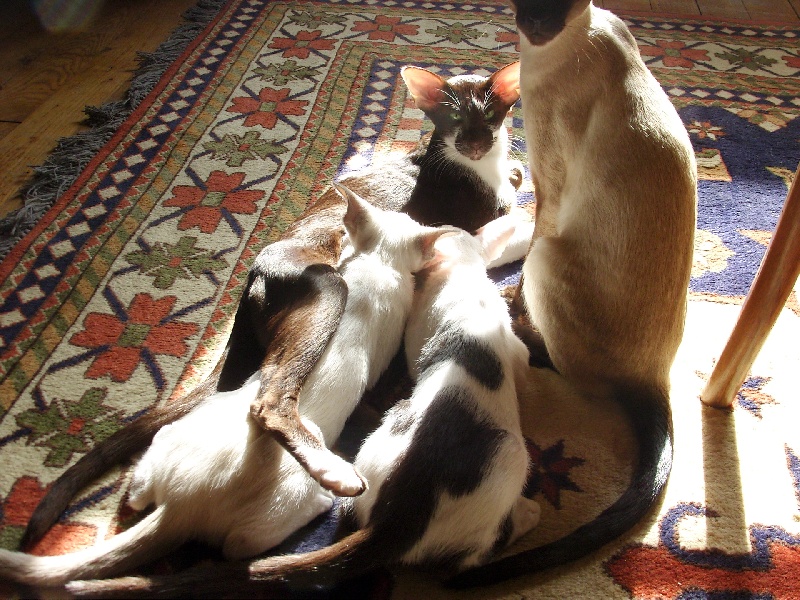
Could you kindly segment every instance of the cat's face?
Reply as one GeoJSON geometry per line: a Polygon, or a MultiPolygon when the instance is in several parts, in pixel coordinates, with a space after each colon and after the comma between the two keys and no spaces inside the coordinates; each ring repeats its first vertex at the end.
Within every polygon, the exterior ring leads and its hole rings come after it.
{"type": "Polygon", "coordinates": [[[532,45],[544,45],[556,37],[574,17],[582,13],[591,4],[590,0],[509,0],[515,13],[516,24],[521,34],[525,36],[532,45]]]}
{"type": "Polygon", "coordinates": [[[445,80],[429,71],[415,67],[406,67],[403,71],[403,77],[417,105],[433,122],[437,134],[462,155],[471,160],[480,160],[494,147],[498,132],[504,125],[504,119],[519,97],[519,63],[514,63],[499,70],[487,78],[475,75],[464,75],[445,80]]]}
{"type": "Polygon", "coordinates": [[[479,160],[491,150],[495,142],[498,130],[504,126],[504,121],[510,107],[492,94],[485,81],[477,85],[473,77],[464,76],[448,80],[444,101],[426,113],[433,122],[438,133],[462,155],[471,160],[479,160]]]}

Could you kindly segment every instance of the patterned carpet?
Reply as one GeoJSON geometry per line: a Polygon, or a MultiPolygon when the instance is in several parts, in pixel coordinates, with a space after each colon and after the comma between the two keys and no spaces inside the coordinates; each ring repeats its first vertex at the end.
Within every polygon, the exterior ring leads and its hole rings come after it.
{"type": "MultiPolygon", "coordinates": [[[[376,153],[410,148],[429,127],[407,94],[399,74],[405,63],[428,67],[446,74],[493,70],[517,58],[517,36],[504,0],[465,4],[441,0],[274,3],[263,0],[231,0],[173,64],[82,173],[0,265],[0,547],[15,548],[31,512],[47,485],[88,449],[154,405],[180,395],[206,373],[221,351],[250,261],[316,199],[335,176],[370,163],[376,153]]],[[[698,231],[686,337],[673,372],[676,437],[675,466],[660,509],[624,538],[575,565],[482,590],[447,593],[430,576],[400,571],[380,578],[369,595],[398,598],[657,598],[661,599],[800,598],[800,351],[800,305],[794,292],[730,412],[703,408],[697,396],[728,336],[769,241],[800,156],[800,31],[791,27],[626,16],[644,58],[679,110],[696,150],[700,172],[698,231]]],[[[542,408],[529,392],[520,397],[534,469],[526,492],[543,504],[542,525],[511,551],[557,538],[593,516],[614,499],[627,480],[632,450],[624,420],[612,406],[602,413],[578,403],[542,408]]],[[[67,553],[130,524],[136,517],[123,504],[127,480],[124,469],[86,489],[36,549],[36,554],[67,553]]],[[[516,137],[515,155],[525,158],[520,109],[508,123],[516,137]]],[[[517,281],[518,264],[493,272],[499,286],[517,281]]],[[[318,542],[331,527],[324,518],[304,538],[318,542]]],[[[525,182],[519,202],[532,202],[530,182],[525,182]]],[[[16,593],[0,583],[0,595],[16,593]]]]}

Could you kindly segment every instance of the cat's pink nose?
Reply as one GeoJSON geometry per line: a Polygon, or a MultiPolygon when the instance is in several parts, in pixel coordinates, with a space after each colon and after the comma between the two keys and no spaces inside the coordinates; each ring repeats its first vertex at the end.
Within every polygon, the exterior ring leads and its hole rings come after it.
{"type": "Polygon", "coordinates": [[[463,154],[468,158],[472,160],[478,160],[483,157],[485,153],[482,148],[475,146],[466,148],[463,154]]]}

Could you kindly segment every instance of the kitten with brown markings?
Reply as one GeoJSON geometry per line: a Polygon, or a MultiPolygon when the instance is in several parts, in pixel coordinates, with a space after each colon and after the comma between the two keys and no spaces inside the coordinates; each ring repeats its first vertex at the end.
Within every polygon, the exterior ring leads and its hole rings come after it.
{"type": "MultiPolygon", "coordinates": [[[[341,221],[343,206],[337,194],[329,190],[286,231],[279,241],[263,249],[251,269],[225,352],[208,378],[186,396],[153,409],[90,450],[55,481],[37,507],[26,528],[20,547],[29,548],[42,538],[80,489],[149,444],[158,429],[186,414],[215,391],[231,391],[242,385],[255,370],[263,370],[262,396],[274,401],[254,404],[253,415],[265,428],[275,432],[287,448],[301,454],[304,448],[320,450],[325,447],[306,427],[297,427],[298,421],[292,410],[278,411],[274,404],[292,407],[303,382],[326,347],[344,308],[346,288],[334,268],[346,240],[341,221]],[[320,290],[318,295],[308,296],[308,290],[320,290]]],[[[457,224],[476,229],[496,216],[509,211],[522,178],[521,167],[508,159],[508,135],[502,120],[519,97],[519,63],[510,64],[487,77],[463,76],[447,81],[424,69],[408,68],[402,74],[435,126],[433,134],[412,153],[380,166],[370,167],[344,177],[342,181],[361,197],[383,208],[401,209],[407,205],[430,217],[423,224],[457,224]],[[440,190],[452,183],[453,177],[459,181],[457,198],[440,190]],[[458,147],[467,148],[474,158],[459,155],[458,147]],[[462,138],[484,142],[459,143],[462,138]],[[485,142],[491,138],[494,142],[490,149],[485,142]]],[[[530,238],[530,223],[522,223],[500,263],[522,258],[530,238]]]]}
{"type": "Polygon", "coordinates": [[[513,332],[506,302],[485,272],[485,265],[501,252],[515,225],[508,215],[485,226],[474,237],[462,231],[436,241],[437,258],[417,275],[417,286],[405,336],[405,351],[416,383],[412,395],[389,410],[380,426],[365,440],[353,463],[371,484],[362,496],[345,499],[360,529],[328,547],[302,554],[277,556],[250,562],[204,564],[167,576],[125,578],[70,583],[67,590],[81,597],[188,596],[195,598],[240,597],[279,597],[288,590],[299,597],[317,586],[348,579],[380,566],[395,564],[436,566],[454,572],[484,562],[538,524],[539,504],[521,495],[527,478],[529,458],[521,430],[516,391],[518,375],[527,370],[528,350],[513,332]]]}
{"type": "MultiPolygon", "coordinates": [[[[0,577],[31,585],[60,585],[74,579],[109,576],[152,560],[192,538],[222,547],[225,557],[232,560],[255,556],[273,547],[333,505],[333,497],[314,479],[336,478],[340,487],[361,487],[362,480],[350,464],[327,450],[312,459],[324,469],[312,479],[300,464],[247,415],[261,383],[259,373],[254,373],[239,390],[214,394],[180,420],[162,427],[134,469],[128,503],[138,511],[155,504],[155,510],[129,529],[91,547],[65,555],[37,556],[0,549],[0,577]]],[[[398,350],[411,306],[414,287],[412,273],[435,261],[434,242],[448,230],[423,227],[404,214],[376,209],[345,188],[339,188],[348,203],[344,219],[352,249],[338,267],[349,290],[344,312],[330,343],[308,378],[299,398],[300,417],[321,440],[335,441],[366,388],[372,387],[398,350]]]]}

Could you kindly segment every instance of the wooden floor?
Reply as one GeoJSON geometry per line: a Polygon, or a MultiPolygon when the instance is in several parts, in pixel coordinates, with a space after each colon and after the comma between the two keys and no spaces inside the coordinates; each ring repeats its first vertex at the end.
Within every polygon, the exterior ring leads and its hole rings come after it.
{"type": "MultiPolygon", "coordinates": [[[[31,10],[29,0],[0,0],[0,217],[21,205],[19,190],[29,178],[34,166],[42,163],[58,139],[80,130],[84,106],[100,104],[123,97],[135,66],[137,51],[152,51],[181,23],[180,15],[197,0],[75,0],[61,4],[81,7],[75,12],[87,22],[74,24],[63,31],[64,23],[46,21],[52,31],[45,28],[31,10]]],[[[636,11],[678,15],[719,17],[763,21],[800,23],[800,0],[595,0],[596,5],[613,10],[636,11]]]]}

